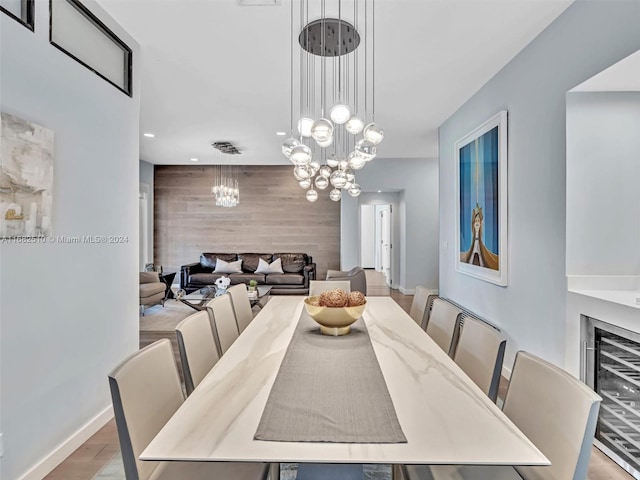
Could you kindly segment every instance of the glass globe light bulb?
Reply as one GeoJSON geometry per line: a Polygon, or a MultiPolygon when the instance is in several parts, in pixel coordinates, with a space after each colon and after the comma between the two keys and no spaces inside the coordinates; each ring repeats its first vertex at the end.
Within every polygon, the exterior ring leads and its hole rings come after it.
{"type": "Polygon", "coordinates": [[[307,145],[301,144],[292,148],[290,156],[290,159],[294,165],[308,165],[311,161],[311,150],[307,145]]]}
{"type": "Polygon", "coordinates": [[[323,175],[320,175],[316,177],[315,181],[315,185],[317,189],[322,190],[326,189],[329,185],[329,181],[328,177],[323,175]]]}
{"type": "Polygon", "coordinates": [[[313,173],[311,174],[314,175],[319,171],[320,165],[318,161],[314,160],[315,161],[310,162],[309,166],[311,167],[313,173]]]}
{"type": "Polygon", "coordinates": [[[369,141],[375,145],[379,144],[384,138],[384,133],[382,129],[374,123],[369,123],[364,129],[363,135],[365,139],[369,141]]]}
{"type": "Polygon", "coordinates": [[[334,137],[332,136],[327,140],[322,142],[320,141],[316,141],[316,142],[320,147],[325,148],[330,146],[334,143],[333,142],[334,137]]]}
{"type": "Polygon", "coordinates": [[[347,167],[347,168],[343,170],[347,177],[348,182],[353,182],[353,181],[355,178],[354,170],[349,167],[347,167]]]}
{"type": "Polygon", "coordinates": [[[312,176],[310,167],[307,165],[301,165],[294,168],[294,176],[296,180],[300,181],[308,179],[312,176]]]}
{"type": "Polygon", "coordinates": [[[339,161],[334,153],[329,158],[327,158],[327,165],[332,168],[334,168],[338,166],[339,161]]]}
{"type": "Polygon", "coordinates": [[[365,166],[366,162],[357,152],[351,152],[349,156],[349,161],[348,159],[349,167],[355,170],[359,170],[363,168],[365,166]]]}
{"type": "Polygon", "coordinates": [[[346,123],[349,119],[351,115],[350,109],[347,105],[343,104],[337,104],[331,108],[330,113],[330,117],[333,122],[337,124],[342,124],[346,123]]]}
{"type": "Polygon", "coordinates": [[[347,190],[352,186],[352,182],[351,181],[347,181],[347,182],[343,188],[343,190],[347,190]]]}
{"type": "Polygon", "coordinates": [[[364,122],[358,117],[354,115],[346,122],[345,127],[348,132],[354,135],[358,134],[363,131],[364,126],[364,122]]]}
{"type": "Polygon", "coordinates": [[[314,122],[311,128],[311,134],[312,138],[318,142],[325,142],[332,138],[334,128],[332,122],[324,118],[320,118],[314,122]]]}
{"type": "Polygon", "coordinates": [[[294,138],[292,137],[284,141],[282,145],[282,153],[288,158],[290,158],[292,148],[300,144],[300,142],[294,138]]]}
{"type": "Polygon", "coordinates": [[[318,195],[317,191],[311,189],[306,192],[306,198],[308,201],[313,203],[314,202],[318,199],[318,195]]]}
{"type": "Polygon", "coordinates": [[[346,170],[344,169],[348,168],[348,162],[346,159],[341,159],[338,165],[338,168],[341,170],[346,170]]]}
{"type": "Polygon", "coordinates": [[[329,195],[331,200],[334,201],[339,201],[341,198],[341,191],[337,189],[332,189],[334,190],[331,190],[329,195]]]}
{"type": "Polygon", "coordinates": [[[298,120],[297,128],[299,133],[303,136],[306,137],[311,137],[311,128],[313,124],[313,120],[307,117],[303,117],[298,120]]]}
{"type": "Polygon", "coordinates": [[[312,179],[308,178],[300,181],[299,182],[300,187],[304,189],[308,189],[311,185],[311,180],[312,179]]]}
{"type": "Polygon", "coordinates": [[[213,186],[212,189],[211,188],[213,194],[217,194],[219,190],[219,188],[216,184],[216,186],[213,186]]]}
{"type": "Polygon", "coordinates": [[[344,187],[347,182],[347,177],[346,173],[340,170],[337,170],[332,173],[330,177],[330,181],[331,185],[335,187],[336,189],[340,189],[344,187]]]}
{"type": "Polygon", "coordinates": [[[360,139],[356,144],[355,148],[359,155],[366,161],[370,161],[375,157],[376,153],[376,147],[371,141],[364,139],[360,139]]]}
{"type": "Polygon", "coordinates": [[[359,196],[361,192],[361,188],[358,184],[354,183],[349,187],[348,192],[350,196],[355,197],[359,196]]]}
{"type": "Polygon", "coordinates": [[[318,175],[327,177],[327,178],[331,175],[332,171],[330,167],[326,165],[319,168],[318,175]]]}

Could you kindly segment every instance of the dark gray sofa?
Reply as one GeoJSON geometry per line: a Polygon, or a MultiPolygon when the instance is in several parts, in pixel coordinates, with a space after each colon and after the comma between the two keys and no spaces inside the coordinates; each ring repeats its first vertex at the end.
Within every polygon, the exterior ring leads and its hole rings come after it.
{"type": "Polygon", "coordinates": [[[250,280],[256,280],[259,285],[266,285],[273,286],[269,294],[284,295],[307,295],[309,290],[309,282],[316,279],[316,266],[312,261],[312,257],[302,253],[202,253],[198,262],[182,266],[180,274],[180,288],[189,293],[208,285],[213,285],[218,278],[225,276],[229,277],[232,285],[243,283],[248,284],[250,280]],[[242,259],[242,273],[232,274],[213,273],[217,258],[230,263],[242,259]],[[260,258],[270,263],[279,258],[281,258],[283,274],[255,274],[260,258]]]}

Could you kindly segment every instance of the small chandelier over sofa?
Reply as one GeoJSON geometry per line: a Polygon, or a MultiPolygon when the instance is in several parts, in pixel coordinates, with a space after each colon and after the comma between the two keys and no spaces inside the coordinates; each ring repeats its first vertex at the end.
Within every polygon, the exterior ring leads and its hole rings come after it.
{"type": "Polygon", "coordinates": [[[316,202],[319,190],[329,189],[330,200],[340,201],[343,191],[354,197],[360,196],[361,190],[355,179],[355,172],[361,169],[376,156],[377,145],[383,140],[384,132],[375,122],[375,63],[374,46],[375,0],[340,0],[313,2],[302,0],[291,2],[291,136],[282,144],[282,152],[294,165],[294,176],[306,193],[307,201],[316,202]],[[299,71],[299,89],[294,94],[294,71],[299,71]],[[295,63],[294,47],[297,43],[301,47],[295,63]],[[294,103],[299,113],[294,129],[294,103]],[[331,12],[326,11],[329,3],[331,12]]]}
{"type": "Polygon", "coordinates": [[[225,207],[234,207],[240,204],[240,196],[238,178],[238,165],[223,165],[222,158],[223,154],[238,155],[242,152],[232,142],[224,141],[216,141],[211,144],[214,148],[218,150],[218,165],[214,165],[214,183],[211,190],[216,200],[216,206],[225,207]]]}

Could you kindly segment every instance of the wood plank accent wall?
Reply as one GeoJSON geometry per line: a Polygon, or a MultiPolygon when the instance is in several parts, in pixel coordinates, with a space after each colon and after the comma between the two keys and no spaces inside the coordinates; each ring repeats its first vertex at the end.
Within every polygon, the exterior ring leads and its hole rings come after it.
{"type": "Polygon", "coordinates": [[[164,271],[179,271],[181,265],[199,261],[201,252],[259,253],[300,252],[310,254],[317,265],[317,279],[324,279],[327,269],[339,269],[340,245],[340,202],[334,202],[329,199],[327,190],[321,192],[316,203],[308,203],[302,190],[292,175],[293,168],[288,166],[252,166],[240,167],[239,177],[240,205],[232,208],[216,207],[211,188],[214,178],[214,166],[155,166],[154,185],[154,263],[163,265],[164,271]]]}

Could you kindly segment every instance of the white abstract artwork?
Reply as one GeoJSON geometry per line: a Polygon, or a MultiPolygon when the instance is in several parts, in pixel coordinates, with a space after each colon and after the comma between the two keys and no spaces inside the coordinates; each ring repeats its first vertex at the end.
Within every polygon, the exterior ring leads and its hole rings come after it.
{"type": "Polygon", "coordinates": [[[1,116],[0,185],[0,238],[25,237],[40,237],[52,235],[53,177],[54,131],[44,127],[2,112],[1,116]]]}

